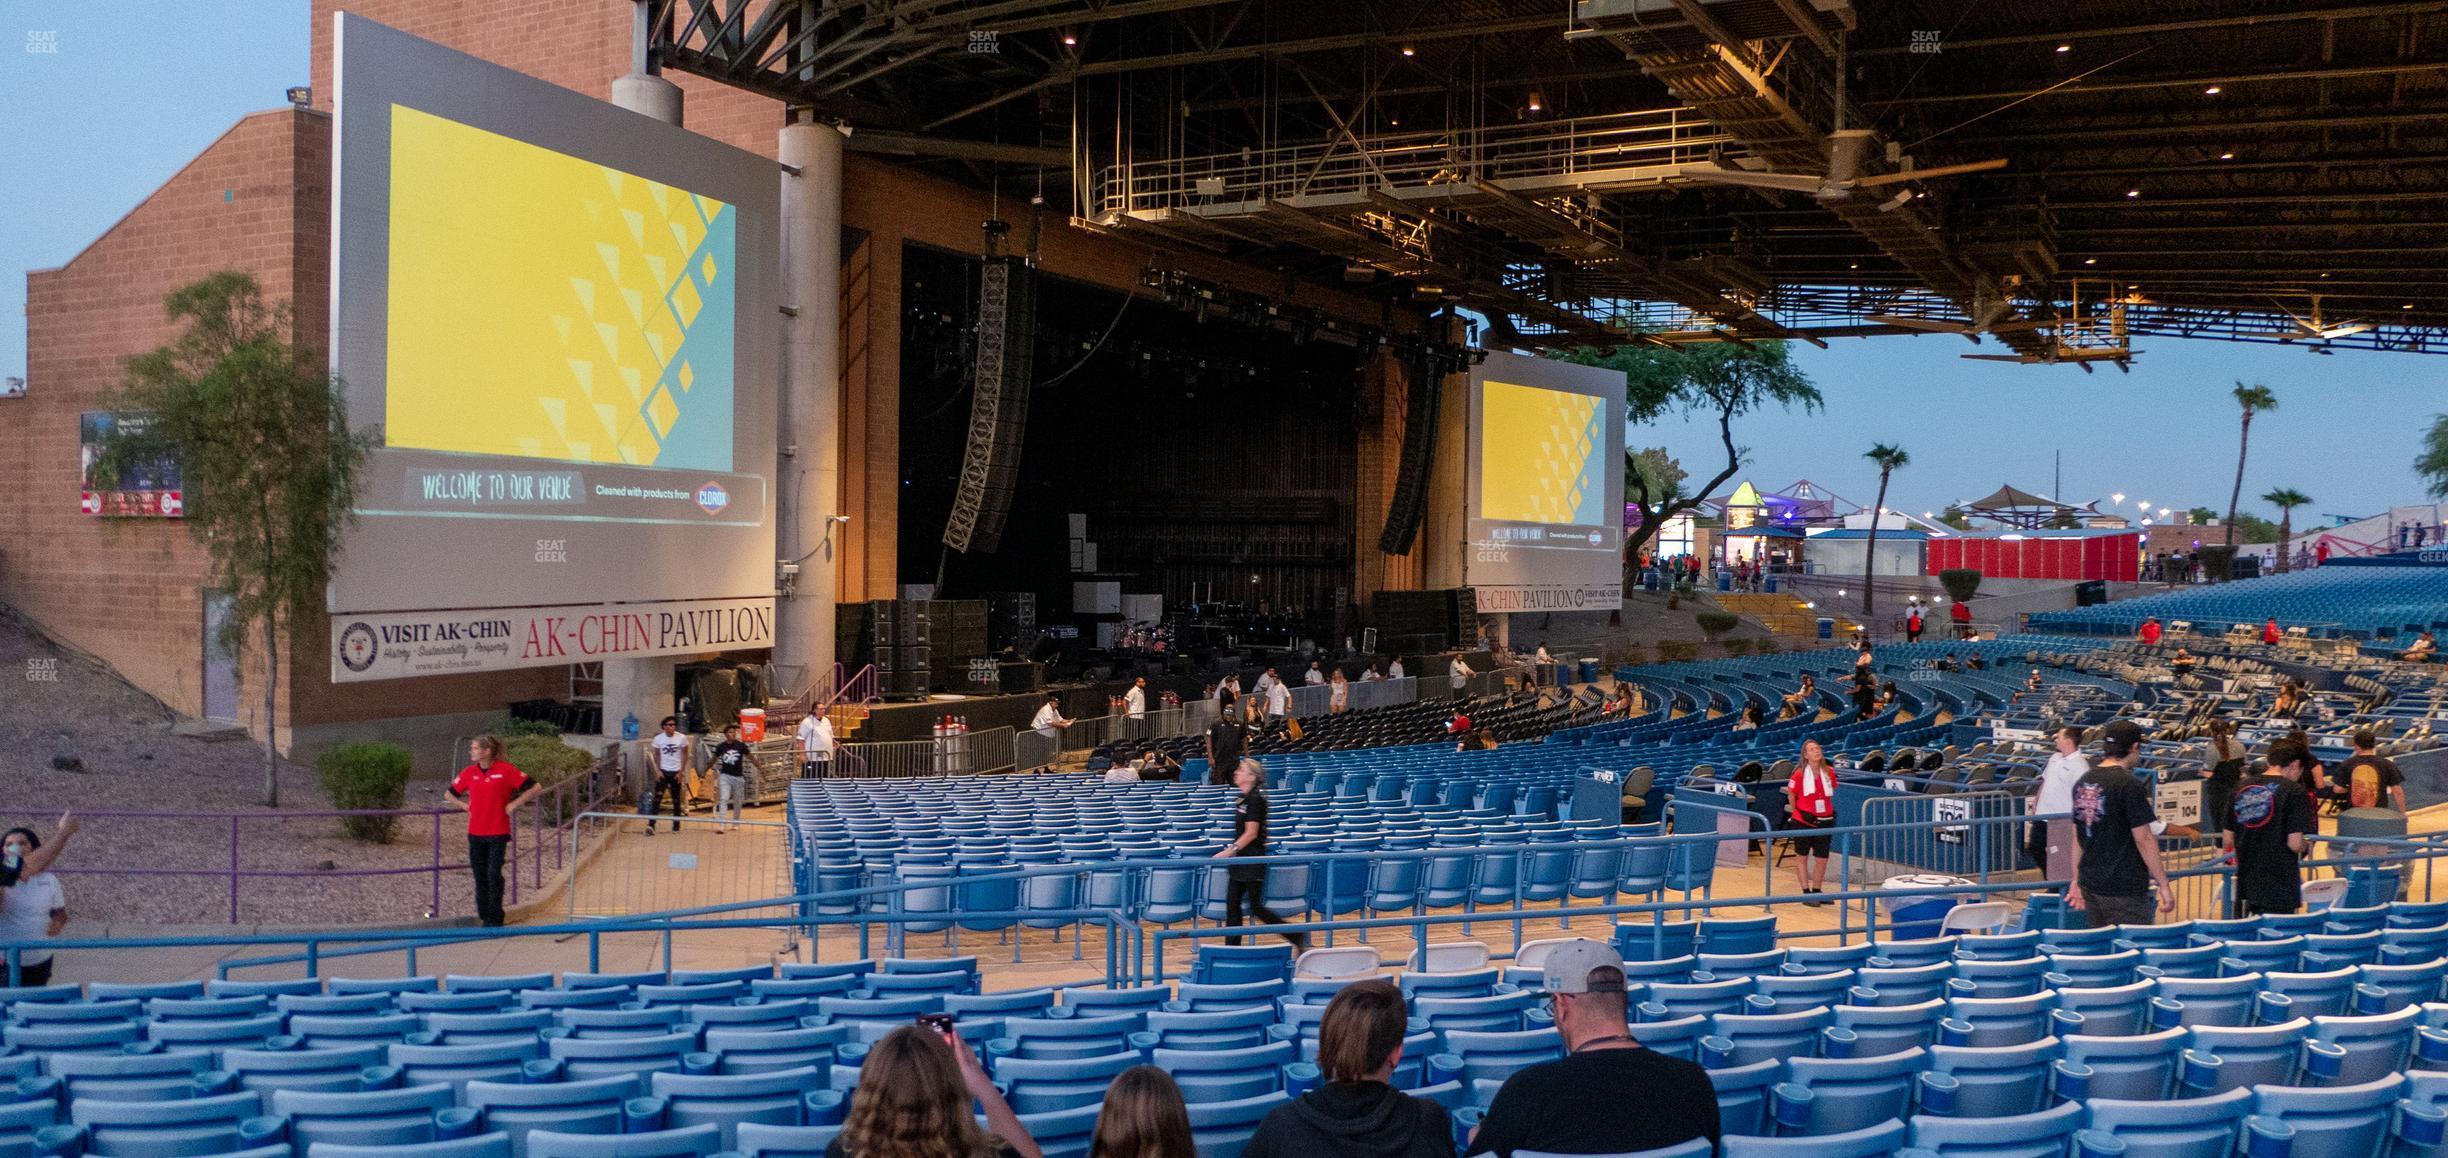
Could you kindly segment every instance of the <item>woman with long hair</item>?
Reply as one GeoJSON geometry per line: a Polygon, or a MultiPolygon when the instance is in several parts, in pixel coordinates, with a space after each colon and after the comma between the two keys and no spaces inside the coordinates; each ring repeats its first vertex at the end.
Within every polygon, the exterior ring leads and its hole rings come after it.
{"type": "Polygon", "coordinates": [[[1317,1059],[1325,1084],[1270,1112],[1241,1153],[1244,1158],[1451,1158],[1455,1154],[1451,1121],[1442,1105],[1397,1091],[1389,1082],[1402,1057],[1407,1018],[1403,997],[1391,982],[1374,979],[1349,985],[1336,993],[1320,1020],[1317,1059]]]}
{"type": "MultiPolygon", "coordinates": [[[[1813,831],[1832,827],[1834,818],[1833,793],[1836,781],[1819,740],[1806,738],[1801,748],[1800,762],[1789,777],[1786,794],[1787,828],[1795,834],[1787,838],[1795,855],[1798,887],[1806,896],[1822,893],[1831,839],[1828,835],[1807,835],[1813,831]]],[[[1825,905],[1826,901],[1810,900],[1804,904],[1825,905]]]]}
{"type": "Polygon", "coordinates": [[[1114,1079],[1105,1096],[1089,1151],[1089,1158],[1198,1158],[1183,1094],[1168,1073],[1154,1066],[1144,1065],[1126,1070],[1114,1079]]]}
{"type": "Polygon", "coordinates": [[[2202,812],[2204,832],[2216,833],[2224,827],[2227,810],[2239,788],[2246,761],[2246,749],[2236,738],[2234,722],[2222,716],[2209,720],[2208,731],[2211,765],[2204,786],[2202,812]]]}
{"type": "Polygon", "coordinates": [[[965,1044],[922,1025],[899,1027],[874,1044],[862,1067],[844,1127],[826,1151],[827,1158],[1042,1158],[1040,1151],[965,1044]],[[989,1128],[980,1128],[972,1113],[973,1102],[983,1107],[989,1128]]]}

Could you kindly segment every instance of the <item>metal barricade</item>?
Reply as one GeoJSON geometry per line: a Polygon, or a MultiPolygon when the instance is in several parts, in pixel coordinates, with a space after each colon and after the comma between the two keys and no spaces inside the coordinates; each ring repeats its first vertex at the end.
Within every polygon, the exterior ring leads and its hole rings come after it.
{"type": "Polygon", "coordinates": [[[1055,762],[1062,748],[1062,742],[1058,736],[1048,736],[1034,730],[1014,732],[1012,744],[1014,769],[1018,771],[1030,771],[1050,766],[1055,762]]]}
{"type": "Polygon", "coordinates": [[[2021,847],[2020,826],[2001,821],[2025,814],[2024,798],[2007,792],[1967,792],[1879,797],[1863,800],[1860,825],[1877,830],[1860,834],[1850,863],[1857,888],[1903,873],[1938,873],[1987,881],[1992,875],[2013,873],[2018,867],[2021,847]]]}
{"type": "Polygon", "coordinates": [[[964,731],[917,740],[844,743],[838,746],[833,775],[854,778],[894,778],[976,774],[1012,768],[1012,728],[997,728],[980,731],[964,731]]]}
{"type": "Polygon", "coordinates": [[[743,917],[771,916],[783,922],[797,911],[787,899],[795,892],[787,823],[776,820],[725,821],[715,817],[654,817],[654,835],[645,835],[648,818],[633,813],[591,812],[582,814],[571,831],[573,867],[567,893],[570,918],[616,917],[775,898],[775,905],[734,914],[743,917]]]}

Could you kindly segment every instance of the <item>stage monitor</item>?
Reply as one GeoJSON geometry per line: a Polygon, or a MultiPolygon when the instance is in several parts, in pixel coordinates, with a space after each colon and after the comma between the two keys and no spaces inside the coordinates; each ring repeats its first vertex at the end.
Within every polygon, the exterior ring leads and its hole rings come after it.
{"type": "Polygon", "coordinates": [[[1469,404],[1465,584],[1476,590],[1479,612],[1617,610],[1621,601],[1625,381],[1621,372],[1520,355],[1492,353],[1472,372],[1469,404]]]}
{"type": "Polygon", "coordinates": [[[335,681],[365,680],[771,645],[776,563],[772,487],[778,390],[775,292],[779,172],[773,161],[344,13],[336,15],[332,355],[355,428],[374,437],[353,527],[328,593],[335,681]]]}

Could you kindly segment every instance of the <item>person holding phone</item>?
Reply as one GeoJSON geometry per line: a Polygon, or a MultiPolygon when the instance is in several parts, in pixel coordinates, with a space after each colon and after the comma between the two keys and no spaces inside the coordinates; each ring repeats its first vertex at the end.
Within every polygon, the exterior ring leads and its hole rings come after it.
{"type": "Polygon", "coordinates": [[[1040,1150],[966,1044],[952,1030],[948,1014],[940,1020],[897,1028],[875,1043],[866,1059],[842,1129],[824,1151],[828,1158],[1043,1158],[1040,1150]],[[971,1105],[983,1108],[986,1125],[980,1127],[971,1105]]]}

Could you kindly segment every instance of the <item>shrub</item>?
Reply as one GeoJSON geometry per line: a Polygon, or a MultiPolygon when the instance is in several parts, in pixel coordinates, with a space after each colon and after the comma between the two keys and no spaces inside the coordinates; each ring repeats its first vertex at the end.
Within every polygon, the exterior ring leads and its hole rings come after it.
{"type": "Polygon", "coordinates": [[[1776,654],[1782,650],[1780,642],[1772,636],[1756,640],[1755,653],[1762,655],[1776,654]]]}
{"type": "Polygon", "coordinates": [[[1737,637],[1724,640],[1720,643],[1729,657],[1739,657],[1747,655],[1752,651],[1755,641],[1749,638],[1737,637]]]}
{"type": "MultiPolygon", "coordinates": [[[[542,786],[550,787],[584,775],[594,762],[587,752],[552,738],[536,736],[513,736],[505,739],[504,758],[542,786]]],[[[566,818],[557,814],[559,796],[533,806],[557,811],[544,817],[544,823],[557,824],[566,818]]]]}
{"type": "Polygon", "coordinates": [[[1950,568],[1940,571],[1938,578],[1952,599],[1959,602],[1969,602],[1974,598],[1983,576],[1981,571],[1971,568],[1950,568]]]}
{"type": "Polygon", "coordinates": [[[1719,636],[1734,629],[1739,623],[1738,617],[1731,613],[1719,610],[1704,610],[1696,613],[1694,618],[1697,624],[1709,639],[1713,641],[1719,636]]]}
{"type": "MultiPolygon", "coordinates": [[[[335,809],[397,810],[403,805],[413,757],[404,746],[378,742],[353,742],[325,749],[316,760],[319,777],[335,809]]],[[[393,839],[397,816],[385,814],[341,817],[343,830],[353,839],[371,843],[388,843],[393,839]]]]}
{"type": "Polygon", "coordinates": [[[1685,662],[1695,659],[1698,653],[1698,645],[1690,641],[1676,640],[1660,640],[1655,644],[1659,662],[1685,662]]]}
{"type": "Polygon", "coordinates": [[[506,740],[515,737],[544,737],[557,739],[560,733],[549,721],[533,719],[523,719],[505,716],[494,728],[495,733],[506,740]]]}

